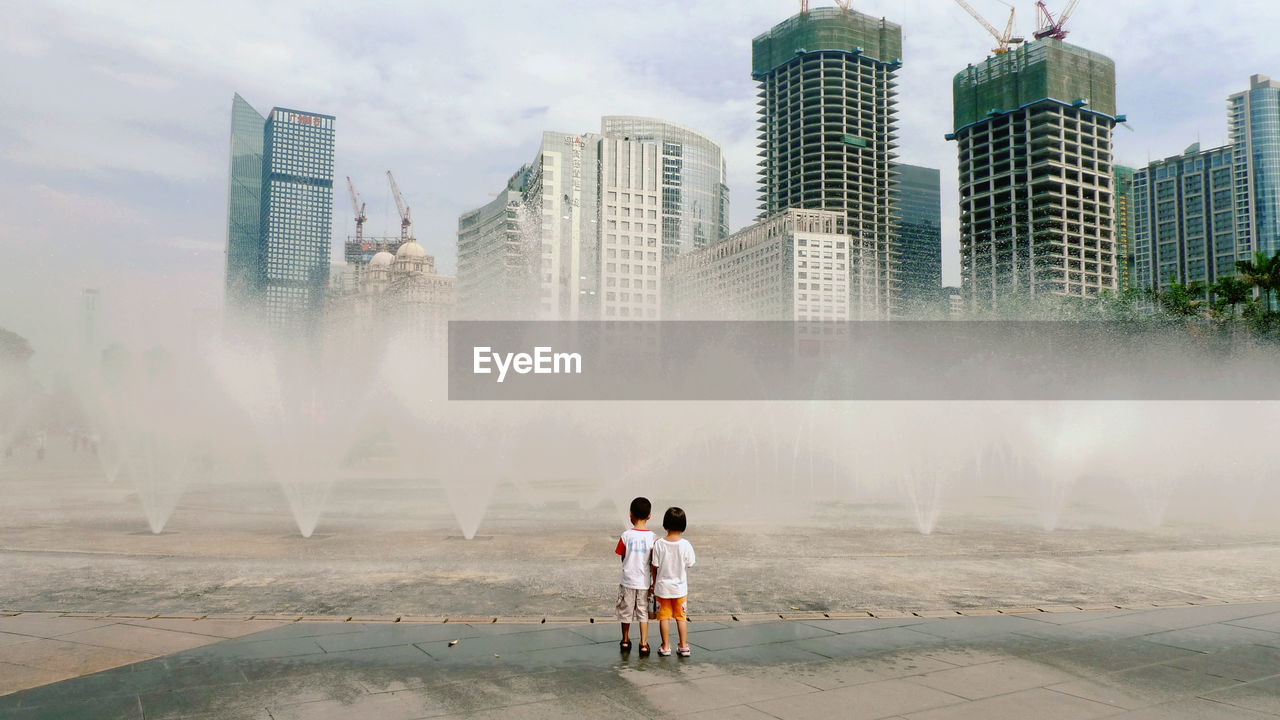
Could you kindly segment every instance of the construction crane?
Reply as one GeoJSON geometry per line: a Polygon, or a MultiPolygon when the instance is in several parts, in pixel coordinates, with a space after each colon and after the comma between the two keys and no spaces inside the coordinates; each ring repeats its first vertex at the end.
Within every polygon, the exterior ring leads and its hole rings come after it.
{"type": "Polygon", "coordinates": [[[347,183],[352,204],[356,225],[356,243],[363,243],[363,225],[367,218],[365,210],[365,204],[361,202],[352,182],[349,176],[347,176],[347,183]]]}
{"type": "Polygon", "coordinates": [[[410,238],[410,228],[411,224],[410,215],[410,209],[406,205],[390,169],[386,173],[389,180],[392,192],[401,220],[401,243],[408,242],[410,238]]]}
{"type": "Polygon", "coordinates": [[[1079,0],[1070,0],[1067,5],[1055,19],[1043,0],[1037,0],[1037,17],[1039,29],[1033,34],[1036,39],[1042,39],[1050,37],[1059,40],[1064,40],[1068,33],[1064,26],[1078,5],[1079,0]]]}
{"type": "MultiPolygon", "coordinates": [[[[836,4],[845,11],[851,11],[852,0],[835,0],[836,4]]],[[[800,4],[801,6],[801,13],[807,13],[809,10],[809,0],[801,0],[800,4]]]]}
{"type": "Polygon", "coordinates": [[[998,44],[992,51],[997,55],[1001,55],[1010,51],[1013,46],[1024,42],[1024,38],[1014,36],[1014,29],[1016,13],[1016,9],[1011,7],[1008,22],[1003,32],[999,31],[971,6],[964,0],[954,0],[961,7],[984,27],[996,40],[998,44]]]}

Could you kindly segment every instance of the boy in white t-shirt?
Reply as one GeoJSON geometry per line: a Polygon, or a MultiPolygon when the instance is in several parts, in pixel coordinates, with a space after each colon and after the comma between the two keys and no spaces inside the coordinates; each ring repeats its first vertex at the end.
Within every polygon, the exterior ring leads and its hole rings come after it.
{"type": "Polygon", "coordinates": [[[630,504],[631,528],[623,532],[616,547],[616,553],[622,557],[622,573],[616,608],[617,617],[621,624],[622,638],[619,649],[624,653],[631,651],[631,642],[629,637],[630,623],[640,622],[640,656],[647,656],[650,652],[647,640],[648,632],[648,606],[652,582],[650,576],[650,552],[655,540],[654,533],[646,527],[651,511],[651,502],[643,497],[637,497],[630,504]]]}
{"type": "Polygon", "coordinates": [[[658,603],[656,617],[659,621],[662,644],[659,650],[660,656],[669,656],[671,652],[669,641],[669,620],[674,617],[677,624],[679,639],[677,654],[681,657],[689,657],[692,651],[687,642],[687,623],[686,604],[688,589],[686,568],[694,566],[696,558],[691,544],[681,537],[687,526],[687,517],[681,508],[671,507],[666,512],[663,519],[663,527],[667,532],[667,536],[654,542],[651,561],[654,581],[653,591],[658,603]]]}

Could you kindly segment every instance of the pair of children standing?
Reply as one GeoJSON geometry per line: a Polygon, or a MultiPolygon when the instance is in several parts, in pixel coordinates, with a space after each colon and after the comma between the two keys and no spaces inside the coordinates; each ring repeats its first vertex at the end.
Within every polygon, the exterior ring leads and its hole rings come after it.
{"type": "Polygon", "coordinates": [[[640,656],[647,656],[650,651],[648,643],[649,596],[656,598],[656,618],[659,622],[662,644],[658,651],[661,656],[670,656],[669,621],[674,618],[677,625],[679,640],[677,655],[688,658],[692,652],[687,642],[687,624],[686,603],[688,592],[686,569],[696,564],[692,545],[681,537],[688,523],[684,511],[677,507],[668,508],[663,519],[663,527],[667,532],[666,538],[658,539],[646,526],[652,510],[650,500],[638,496],[630,503],[631,528],[623,532],[615,551],[622,559],[622,575],[616,609],[622,632],[621,651],[628,652],[631,648],[629,633],[631,623],[640,622],[640,656]]]}

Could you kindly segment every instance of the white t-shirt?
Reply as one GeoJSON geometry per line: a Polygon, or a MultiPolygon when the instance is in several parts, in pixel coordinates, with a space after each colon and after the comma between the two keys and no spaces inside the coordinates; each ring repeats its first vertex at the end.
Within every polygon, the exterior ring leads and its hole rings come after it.
{"type": "Polygon", "coordinates": [[[616,548],[616,554],[622,556],[622,570],[621,585],[626,588],[635,589],[648,589],[650,585],[650,577],[649,554],[656,538],[652,531],[629,528],[621,535],[616,548]]]}
{"type": "Polygon", "coordinates": [[[687,540],[682,538],[675,542],[658,538],[654,543],[652,553],[652,563],[657,568],[655,578],[654,595],[661,598],[680,598],[688,595],[688,589],[686,568],[694,566],[696,560],[693,548],[687,540]]]}

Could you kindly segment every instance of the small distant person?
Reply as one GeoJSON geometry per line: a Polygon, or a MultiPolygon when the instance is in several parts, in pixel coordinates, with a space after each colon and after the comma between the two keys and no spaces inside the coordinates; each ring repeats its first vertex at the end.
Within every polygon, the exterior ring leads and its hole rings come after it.
{"type": "Polygon", "coordinates": [[[687,623],[686,604],[688,593],[687,568],[694,566],[696,559],[692,545],[681,537],[687,526],[686,513],[680,507],[670,507],[663,517],[663,527],[667,532],[666,537],[655,541],[651,559],[654,581],[653,591],[657,601],[656,617],[659,622],[662,643],[658,655],[667,656],[671,654],[669,639],[669,621],[674,618],[677,624],[679,640],[677,654],[681,657],[689,657],[692,651],[687,642],[687,623]]]}
{"type": "Polygon", "coordinates": [[[616,607],[617,617],[621,624],[621,635],[620,650],[624,653],[630,652],[632,645],[629,634],[631,622],[640,623],[640,656],[646,656],[651,652],[648,644],[649,596],[652,584],[650,569],[650,553],[655,541],[655,534],[646,527],[651,514],[651,502],[643,497],[637,497],[630,503],[629,514],[632,527],[623,532],[616,547],[616,553],[622,557],[622,575],[616,607]]]}

